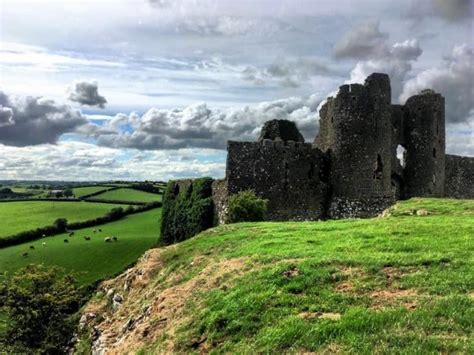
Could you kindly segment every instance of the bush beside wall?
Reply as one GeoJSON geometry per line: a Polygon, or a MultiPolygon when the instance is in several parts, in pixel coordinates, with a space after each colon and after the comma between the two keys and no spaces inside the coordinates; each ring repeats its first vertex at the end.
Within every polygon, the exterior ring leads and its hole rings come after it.
{"type": "Polygon", "coordinates": [[[228,223],[251,222],[264,221],[267,209],[267,200],[259,198],[253,191],[249,190],[247,191],[242,191],[230,196],[228,210],[228,223]]]}
{"type": "Polygon", "coordinates": [[[214,216],[214,208],[212,198],[212,186],[213,179],[209,178],[201,178],[193,180],[170,181],[167,185],[163,198],[163,205],[161,227],[161,242],[164,244],[171,244],[185,240],[213,226],[214,216]]]}

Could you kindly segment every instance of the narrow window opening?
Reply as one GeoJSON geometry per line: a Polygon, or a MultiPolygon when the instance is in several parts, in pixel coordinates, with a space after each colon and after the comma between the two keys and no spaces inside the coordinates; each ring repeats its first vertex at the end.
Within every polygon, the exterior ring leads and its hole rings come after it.
{"type": "Polygon", "coordinates": [[[287,162],[285,162],[284,167],[284,191],[288,191],[289,183],[289,166],[287,162]]]}
{"type": "Polygon", "coordinates": [[[436,148],[433,148],[433,158],[436,158],[436,148]]]}
{"type": "Polygon", "coordinates": [[[399,164],[403,167],[405,167],[406,163],[406,150],[402,145],[398,145],[397,148],[397,152],[396,150],[397,156],[397,160],[398,158],[399,164]]]}
{"type": "Polygon", "coordinates": [[[382,178],[383,174],[383,162],[382,158],[380,154],[377,154],[377,158],[375,164],[374,163],[373,179],[378,180],[379,180],[382,178]]]}

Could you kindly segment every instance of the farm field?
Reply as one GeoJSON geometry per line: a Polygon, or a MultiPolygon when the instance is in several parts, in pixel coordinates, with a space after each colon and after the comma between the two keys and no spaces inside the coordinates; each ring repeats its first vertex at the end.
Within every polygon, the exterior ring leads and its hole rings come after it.
{"type": "Polygon", "coordinates": [[[121,205],[105,203],[54,201],[22,201],[18,202],[4,202],[0,203],[0,214],[1,218],[0,231],[0,238],[41,227],[52,225],[57,218],[65,218],[70,222],[77,222],[92,219],[104,215],[115,207],[121,207],[126,208],[126,205],[121,205]]]}
{"type": "Polygon", "coordinates": [[[94,198],[101,199],[121,201],[138,202],[146,202],[161,201],[161,195],[142,191],[129,188],[118,188],[120,189],[105,192],[94,197],[94,198]]]}
{"type": "MultiPolygon", "coordinates": [[[[72,238],[64,234],[45,238],[22,244],[0,249],[0,271],[10,273],[29,264],[57,265],[74,274],[80,283],[87,285],[99,280],[110,277],[122,271],[148,249],[157,243],[159,236],[159,223],[161,216],[161,208],[127,216],[123,219],[96,227],[77,230],[72,238]],[[116,236],[119,241],[107,243],[103,239],[109,236],[116,236]],[[93,233],[93,228],[97,229],[101,228],[102,232],[93,233]],[[91,240],[87,241],[82,237],[90,236],[91,240]],[[21,255],[25,252],[29,252],[26,258],[21,255]],[[64,243],[64,239],[69,239],[68,243],[64,243]],[[29,246],[34,246],[33,251],[29,246]],[[42,245],[43,241],[46,245],[42,245]]],[[[92,203],[83,203],[88,205],[92,203]]]]}
{"type": "MultiPolygon", "coordinates": [[[[146,272],[142,277],[149,280],[144,288],[139,285],[126,293],[120,312],[113,312],[99,293],[84,310],[97,312],[102,306],[100,329],[111,334],[123,324],[125,319],[140,319],[144,303],[161,310],[134,324],[135,329],[145,329],[154,337],[143,337],[141,331],[130,331],[124,341],[114,343],[122,334],[110,339],[109,350],[115,352],[160,353],[164,352],[269,353],[472,353],[474,340],[474,201],[438,199],[414,199],[396,204],[387,218],[337,220],[321,222],[271,222],[222,225],[176,245],[151,250],[129,273],[146,272]],[[415,212],[420,209],[427,209],[430,215],[418,216],[415,212]]],[[[123,284],[123,277],[108,282],[108,287],[120,288],[123,284]]]]}
{"type": "Polygon", "coordinates": [[[84,186],[86,187],[81,187],[73,188],[73,192],[75,197],[77,198],[101,191],[109,189],[111,187],[99,186],[84,186]]]}

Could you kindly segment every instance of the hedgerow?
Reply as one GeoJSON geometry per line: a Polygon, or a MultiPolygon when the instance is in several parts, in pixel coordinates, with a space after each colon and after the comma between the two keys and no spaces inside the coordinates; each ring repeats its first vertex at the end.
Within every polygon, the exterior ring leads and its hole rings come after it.
{"type": "Polygon", "coordinates": [[[161,242],[164,244],[171,244],[185,240],[213,226],[214,216],[214,208],[212,198],[212,186],[213,179],[209,178],[200,178],[181,184],[174,181],[170,181],[167,186],[163,199],[163,205],[161,225],[161,242]]]}

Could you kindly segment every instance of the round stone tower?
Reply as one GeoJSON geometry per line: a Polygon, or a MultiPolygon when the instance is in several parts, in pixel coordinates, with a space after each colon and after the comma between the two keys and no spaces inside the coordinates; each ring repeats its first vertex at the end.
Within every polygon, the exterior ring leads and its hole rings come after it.
{"type": "Polygon", "coordinates": [[[364,85],[354,84],[341,86],[335,98],[330,97],[320,111],[320,131],[315,140],[315,145],[328,154],[330,159],[329,173],[332,189],[331,197],[328,208],[328,217],[333,218],[359,217],[372,216],[384,209],[393,202],[393,197],[391,185],[391,138],[392,134],[391,111],[391,90],[389,77],[385,74],[374,73],[367,78],[364,85]]]}
{"type": "Polygon", "coordinates": [[[405,183],[405,198],[415,197],[427,196],[440,197],[444,196],[445,174],[445,123],[444,98],[439,94],[431,90],[424,90],[418,95],[413,96],[408,99],[404,107],[403,123],[404,145],[406,150],[405,157],[404,177],[405,183]]]}

